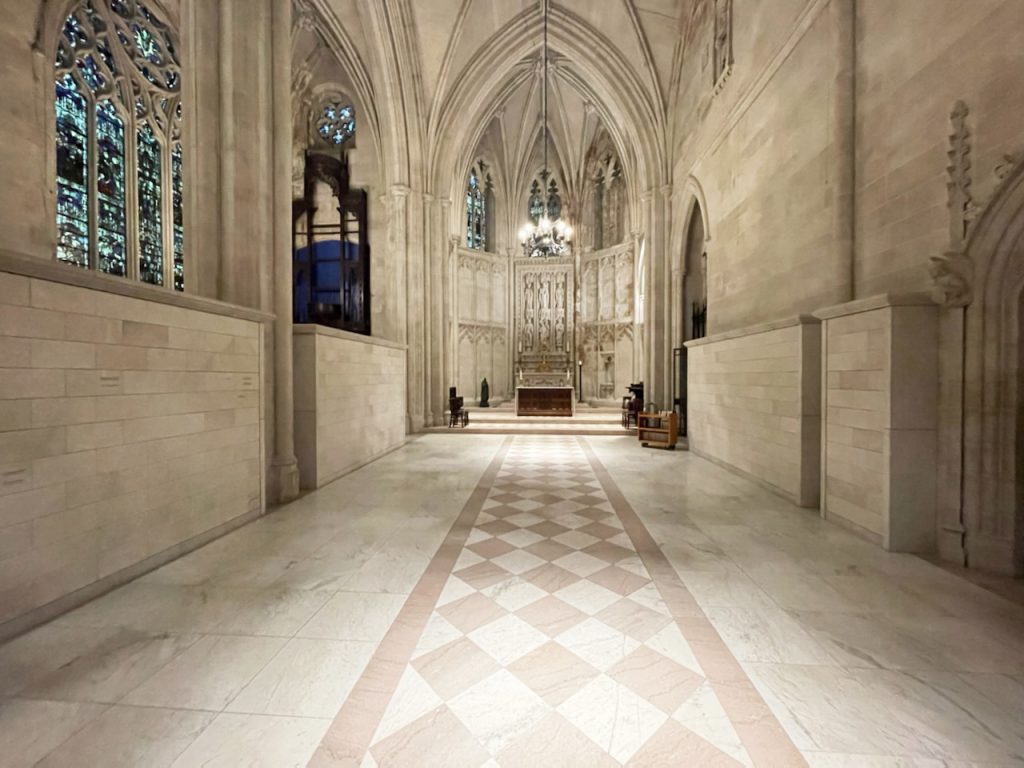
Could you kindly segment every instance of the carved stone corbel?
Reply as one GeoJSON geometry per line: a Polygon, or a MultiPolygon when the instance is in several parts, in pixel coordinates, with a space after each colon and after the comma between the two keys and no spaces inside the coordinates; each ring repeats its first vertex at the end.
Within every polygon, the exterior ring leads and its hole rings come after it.
{"type": "Polygon", "coordinates": [[[995,167],[994,172],[997,182],[1001,183],[1020,165],[1024,162],[1024,151],[1004,155],[1001,163],[995,167]]]}
{"type": "Polygon", "coordinates": [[[973,281],[974,275],[973,264],[969,257],[962,253],[954,252],[947,252],[941,256],[931,257],[929,270],[933,283],[932,298],[936,303],[946,307],[966,307],[973,301],[973,281]]]}

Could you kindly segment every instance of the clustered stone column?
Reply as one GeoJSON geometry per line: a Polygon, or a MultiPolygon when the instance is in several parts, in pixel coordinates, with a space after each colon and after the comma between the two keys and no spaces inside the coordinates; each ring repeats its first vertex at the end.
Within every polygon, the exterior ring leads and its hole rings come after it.
{"type": "Polygon", "coordinates": [[[293,315],[291,216],[292,133],[291,76],[291,0],[272,0],[272,76],[273,132],[272,148],[273,166],[273,259],[274,285],[274,343],[275,447],[272,468],[277,502],[284,502],[296,498],[299,492],[299,471],[294,446],[293,315]]]}

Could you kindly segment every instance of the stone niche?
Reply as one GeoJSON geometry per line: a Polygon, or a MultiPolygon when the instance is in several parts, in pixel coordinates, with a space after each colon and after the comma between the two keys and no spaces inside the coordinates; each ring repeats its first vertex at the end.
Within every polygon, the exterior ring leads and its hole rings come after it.
{"type": "Polygon", "coordinates": [[[626,245],[582,255],[580,272],[580,324],[578,336],[578,357],[583,363],[582,394],[584,399],[594,402],[617,402],[626,392],[626,388],[636,377],[635,261],[632,245],[626,245]]]}

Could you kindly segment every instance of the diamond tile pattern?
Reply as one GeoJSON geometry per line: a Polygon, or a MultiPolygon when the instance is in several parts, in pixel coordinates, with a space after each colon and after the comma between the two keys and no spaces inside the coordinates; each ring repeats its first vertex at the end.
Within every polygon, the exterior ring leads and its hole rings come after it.
{"type": "Polygon", "coordinates": [[[694,729],[676,712],[686,712],[690,697],[714,695],[693,657],[575,438],[523,435],[513,441],[460,558],[428,623],[431,639],[406,670],[423,684],[399,686],[389,704],[383,721],[404,726],[383,731],[369,750],[379,765],[426,765],[440,743],[426,736],[434,728],[455,740],[446,765],[514,766],[539,763],[575,765],[580,758],[588,765],[664,765],[665,751],[684,745],[671,764],[688,765],[687,753],[707,759],[730,761],[736,745],[715,744],[713,729],[694,729]]]}

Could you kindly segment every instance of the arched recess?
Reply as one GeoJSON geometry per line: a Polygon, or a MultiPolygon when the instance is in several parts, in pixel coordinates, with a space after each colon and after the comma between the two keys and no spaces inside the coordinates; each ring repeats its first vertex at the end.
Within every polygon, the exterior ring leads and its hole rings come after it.
{"type": "Polygon", "coordinates": [[[683,305],[681,309],[683,316],[683,332],[684,340],[702,338],[706,333],[707,303],[707,257],[703,210],[699,202],[695,202],[687,223],[684,248],[682,285],[683,305]]]}
{"type": "Polygon", "coordinates": [[[966,564],[973,568],[1024,575],[1024,437],[1024,387],[1021,382],[1024,369],[1024,309],[1024,164],[1012,170],[978,220],[970,235],[965,255],[949,255],[938,260],[933,274],[947,304],[941,326],[940,480],[939,484],[940,540],[955,529],[958,522],[950,516],[959,512],[966,564]],[[950,508],[949,500],[960,498],[959,510],[950,508]]]}
{"type": "MultiPolygon", "coordinates": [[[[684,341],[692,338],[691,307],[693,292],[686,289],[691,267],[687,258],[698,245],[692,240],[695,232],[702,236],[701,253],[696,253],[697,257],[708,252],[708,245],[711,241],[711,226],[706,197],[701,184],[694,176],[689,176],[685,182],[677,199],[681,201],[673,221],[679,222],[674,230],[670,252],[672,283],[672,324],[675,346],[681,346],[684,341]]],[[[702,281],[702,293],[705,300],[708,294],[709,266],[705,260],[702,281]]]]}

